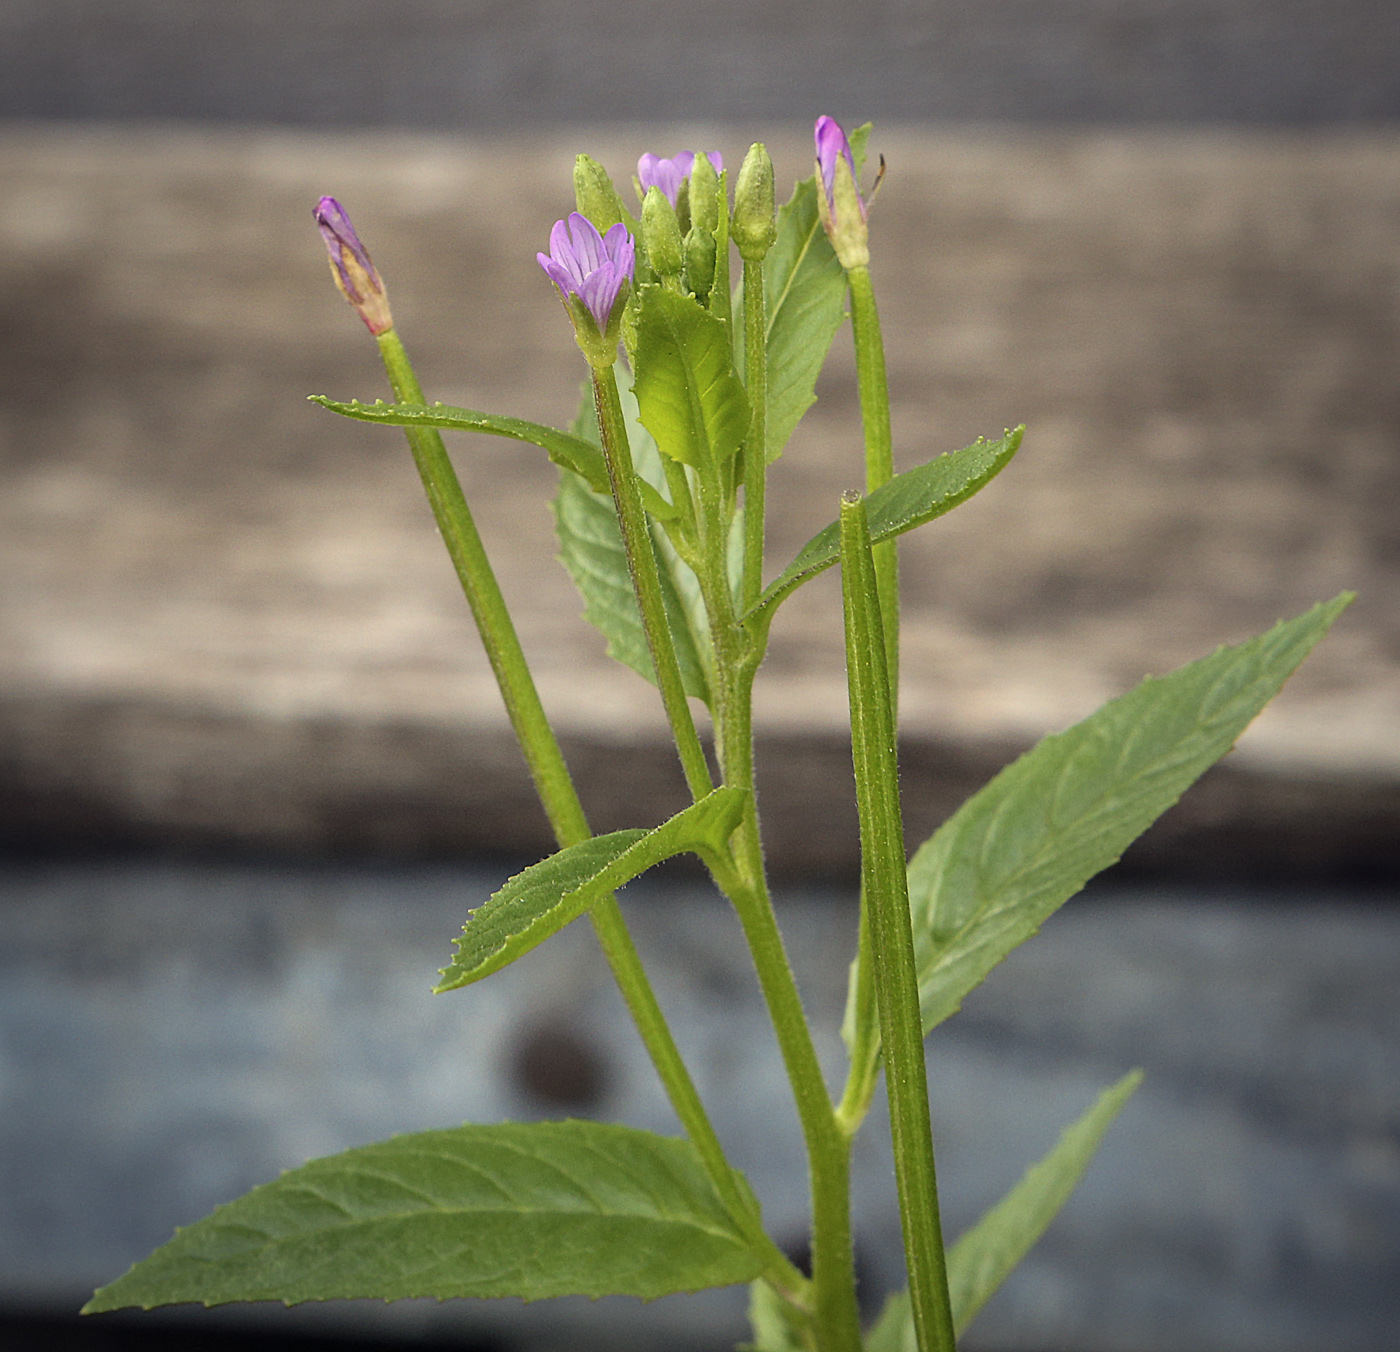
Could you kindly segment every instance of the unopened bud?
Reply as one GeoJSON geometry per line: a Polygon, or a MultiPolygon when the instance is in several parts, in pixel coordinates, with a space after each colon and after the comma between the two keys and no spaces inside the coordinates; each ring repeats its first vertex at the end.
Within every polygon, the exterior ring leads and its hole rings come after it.
{"type": "Polygon", "coordinates": [[[848,269],[869,264],[867,209],[859,191],[852,152],[844,132],[832,118],[824,116],[817,120],[815,131],[819,216],[842,267],[848,269]]]}
{"type": "Polygon", "coordinates": [[[692,226],[685,239],[685,277],[688,288],[703,305],[707,303],[714,282],[716,266],[716,240],[714,234],[704,226],[697,223],[692,226]]]}
{"type": "Polygon", "coordinates": [[[707,156],[698,154],[693,161],[689,179],[689,194],[691,226],[699,226],[711,234],[716,231],[719,221],[719,178],[715,168],[707,156]]]}
{"type": "Polygon", "coordinates": [[[606,232],[612,225],[624,220],[625,212],[621,199],[604,167],[587,154],[579,154],[576,159],[573,175],[577,210],[591,221],[600,232],[606,232]]]}
{"type": "Polygon", "coordinates": [[[372,334],[377,337],[393,328],[393,321],[383,283],[346,213],[336,199],[328,196],[320,200],[313,214],[327,247],[332,275],[337,287],[358,313],[372,334]]]}
{"type": "Polygon", "coordinates": [[[776,240],[774,172],[771,157],[762,143],[755,143],[749,150],[739,171],[730,233],[745,261],[761,261],[776,240]]]}
{"type": "Polygon", "coordinates": [[[685,259],[682,237],[675,210],[659,187],[653,186],[647,190],[642,207],[642,240],[649,265],[658,276],[664,279],[677,277],[682,271],[685,259]]]}

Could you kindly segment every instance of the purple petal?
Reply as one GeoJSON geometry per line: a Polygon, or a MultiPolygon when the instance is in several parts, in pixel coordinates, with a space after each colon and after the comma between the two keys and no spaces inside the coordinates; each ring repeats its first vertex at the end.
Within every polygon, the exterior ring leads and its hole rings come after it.
{"type": "Polygon", "coordinates": [[[816,148],[816,156],[828,202],[833,198],[837,156],[844,155],[851,169],[853,177],[855,173],[854,161],[847,137],[838,123],[828,116],[824,115],[817,119],[814,132],[816,148]]]}
{"type": "Polygon", "coordinates": [[[592,272],[578,292],[601,330],[605,330],[614,305],[620,292],[624,278],[618,269],[610,263],[592,272]]]}
{"type": "Polygon", "coordinates": [[[600,266],[607,259],[602,237],[589,219],[577,212],[572,212],[567,221],[572,244],[572,251],[583,278],[600,266]]]}
{"type": "Polygon", "coordinates": [[[537,253],[537,259],[545,272],[565,295],[576,289],[577,283],[567,268],[543,253],[537,253]]]}
{"type": "Polygon", "coordinates": [[[343,244],[358,253],[363,253],[363,247],[343,207],[333,197],[325,196],[318,203],[313,215],[328,245],[343,244]]]}
{"type": "Polygon", "coordinates": [[[683,151],[674,156],[671,162],[681,180],[689,176],[693,167],[695,156],[693,152],[683,151]]]}
{"type": "Polygon", "coordinates": [[[625,266],[625,274],[630,278],[633,272],[634,246],[630,233],[621,221],[612,225],[602,240],[602,245],[607,258],[615,265],[624,268],[624,254],[626,259],[625,266]]]}
{"type": "Polygon", "coordinates": [[[349,280],[341,260],[343,250],[351,253],[373,282],[378,285],[378,275],[366,249],[360,240],[347,214],[335,198],[327,196],[321,198],[313,214],[331,257],[343,277],[349,280]]]}
{"type": "Polygon", "coordinates": [[[683,158],[679,155],[674,159],[666,159],[647,153],[640,157],[638,164],[638,178],[644,194],[653,186],[659,188],[674,208],[676,203],[680,185],[689,171],[690,161],[687,161],[685,171],[680,170],[679,161],[683,158]]]}
{"type": "Polygon", "coordinates": [[[720,152],[708,152],[706,158],[709,160],[717,175],[723,174],[723,159],[720,152]]]}
{"type": "Polygon", "coordinates": [[[659,186],[657,174],[661,158],[650,152],[646,152],[638,159],[637,174],[644,195],[653,186],[659,186]]]}

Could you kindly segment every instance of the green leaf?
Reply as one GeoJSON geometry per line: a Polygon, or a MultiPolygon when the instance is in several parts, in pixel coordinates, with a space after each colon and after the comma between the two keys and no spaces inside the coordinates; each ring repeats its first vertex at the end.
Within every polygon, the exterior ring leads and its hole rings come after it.
{"type": "Polygon", "coordinates": [[[324,396],[310,396],[310,400],[332,411],[354,419],[396,426],[423,426],[476,432],[505,437],[535,445],[545,450],[555,463],[581,476],[595,492],[610,493],[607,469],[599,447],[576,435],[524,420],[435,403],[431,405],[394,404],[376,401],[372,404],[334,401],[324,396]]]}
{"type": "MultiPolygon", "coordinates": [[[[654,668],[627,564],[626,555],[612,497],[592,492],[580,478],[564,473],[553,505],[561,558],[585,602],[584,615],[605,637],[609,654],[655,685],[654,668]]],[[[658,546],[657,553],[662,591],[685,692],[708,703],[710,694],[705,656],[709,637],[697,637],[680,588],[695,586],[693,575],[673,553],[658,546]]]]}
{"type": "Polygon", "coordinates": [[[640,287],[637,328],[635,390],[642,420],[663,453],[705,475],[715,473],[735,455],[748,429],[749,411],[744,389],[734,370],[727,325],[688,296],[677,294],[659,286],[640,287]]]}
{"type": "Polygon", "coordinates": [[[482,906],[474,910],[456,942],[456,954],[435,990],[440,993],[466,986],[509,964],[564,927],[593,904],[663,860],[684,852],[718,853],[741,816],[746,794],[738,788],[720,787],[653,830],[630,829],[599,836],[568,847],[515,875],[482,906]]]}
{"type": "Polygon", "coordinates": [[[1062,1133],[1056,1146],[1040,1161],[1031,1166],[1014,1188],[957,1241],[948,1254],[949,1289],[956,1328],[959,1336],[1049,1226],[1079,1182],[1105,1134],[1143,1080],[1142,1071],[1134,1070],[1102,1093],[1094,1105],[1062,1133]]]}
{"type": "Polygon", "coordinates": [[[257,1189],[186,1229],[87,1302],[84,1313],[170,1304],[278,1300],[286,1304],[334,1298],[488,1297],[628,1294],[650,1300],[663,1294],[753,1280],[761,1266],[729,1219],[690,1144],[619,1126],[570,1121],[453,1128],[408,1135],[308,1163],[257,1189]]]}
{"type": "Polygon", "coordinates": [[[999,961],[1038,930],[1047,918],[1094,875],[1108,866],[1215,761],[1222,757],[1353,598],[1345,594],[1244,643],[1219,650],[1162,678],[1151,678],[1064,733],[1049,736],[1003,771],[961,807],[916,853],[908,870],[925,1032],[946,1019],[999,961]]]}
{"type": "MultiPolygon", "coordinates": [[[[778,458],[807,409],[815,402],[815,383],[846,312],[847,278],[819,221],[815,177],[796,183],[791,199],[778,210],[777,238],[764,263],[764,286],[767,314],[768,394],[766,409],[766,452],[769,463],[778,458]]],[[[736,293],[734,324],[736,335],[743,332],[742,290],[736,293]]],[[[743,343],[736,344],[736,359],[743,361],[743,343]]]]}
{"type": "Polygon", "coordinates": [[[739,1352],[810,1352],[807,1326],[811,1320],[806,1321],[765,1281],[759,1280],[751,1284],[748,1315],[753,1337],[750,1343],[739,1345],[739,1352]]]}
{"type": "Polygon", "coordinates": [[[918,1352],[911,1302],[909,1293],[907,1289],[890,1294],[880,1316],[864,1340],[864,1352],[918,1352]]]}
{"type": "MultiPolygon", "coordinates": [[[[1051,1152],[1030,1168],[1014,1188],[958,1240],[946,1257],[955,1329],[959,1336],[1046,1230],[1080,1180],[1106,1132],[1142,1081],[1142,1072],[1136,1069],[1102,1094],[1093,1106],[1064,1132],[1051,1152]]],[[[918,1352],[908,1291],[892,1295],[866,1341],[866,1352],[918,1352]]]]}
{"type": "MultiPolygon", "coordinates": [[[[926,464],[898,475],[870,495],[866,502],[872,542],[888,540],[948,512],[980,490],[1005,467],[1019,447],[1024,429],[1018,427],[992,443],[982,439],[961,450],[947,453],[926,464]]],[[[752,610],[743,617],[746,622],[771,611],[796,588],[840,560],[839,522],[832,522],[811,539],[777,579],[767,587],[752,610]]]]}

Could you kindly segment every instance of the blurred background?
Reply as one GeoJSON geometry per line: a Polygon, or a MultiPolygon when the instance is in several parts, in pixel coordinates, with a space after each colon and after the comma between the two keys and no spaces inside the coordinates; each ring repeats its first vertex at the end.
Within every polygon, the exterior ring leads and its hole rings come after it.
{"type": "MultiPolygon", "coordinates": [[[[814,115],[873,121],[889,172],[871,227],[902,466],[1025,421],[1022,455],[981,497],[906,542],[903,772],[911,846],[1014,754],[1135,683],[1351,587],[1360,598],[1237,751],[929,1041],[946,1228],[969,1225],[1105,1086],[1134,1064],[1149,1075],[1073,1202],[965,1340],[985,1352],[1390,1349],[1400,1304],[1400,416],[1400,8],[1374,0],[1120,0],[816,3],[421,0],[2,0],[0,38],[0,1345],[19,1349],[724,1348],[744,1336],[742,1292],[665,1300],[185,1310],[77,1321],[86,1294],[208,1210],[309,1157],[431,1125],[576,1114],[676,1130],[587,932],[571,930],[482,987],[438,999],[426,994],[468,909],[550,841],[398,434],[333,418],[304,397],[383,394],[374,346],[330,284],[309,209],[324,192],[342,199],[374,253],[430,398],[564,424],[584,370],[533,253],[571,203],[572,156],[587,148],[625,184],[639,153],[771,145],[782,188],[809,172],[814,115]]],[[[651,687],[608,663],[553,552],[550,467],[529,448],[464,438],[452,449],[597,830],[656,822],[683,802],[651,687]]],[[[792,956],[835,1078],[857,863],[837,591],[830,577],[800,591],[779,616],[759,695],[761,792],[792,956]]],[[[672,870],[630,888],[623,901],[722,1132],[794,1252],[806,1222],[798,1133],[736,927],[694,875],[672,870]]],[[[789,557],[861,477],[853,368],[843,331],[814,406],[773,475],[773,558],[789,557]]],[[[862,1292],[872,1312],[903,1278],[892,1186],[876,1120],[857,1163],[862,1292]]]]}

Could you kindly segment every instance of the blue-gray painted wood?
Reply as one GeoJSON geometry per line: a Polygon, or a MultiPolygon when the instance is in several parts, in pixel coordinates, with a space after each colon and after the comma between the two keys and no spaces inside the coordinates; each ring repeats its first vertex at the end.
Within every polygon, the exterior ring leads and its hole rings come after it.
{"type": "MultiPolygon", "coordinates": [[[[472,989],[434,998],[428,991],[460,923],[501,875],[453,868],[372,872],[331,868],[132,864],[4,865],[0,878],[0,1303],[66,1307],[207,1210],[311,1156],[426,1126],[580,1112],[670,1132],[676,1129],[585,925],[574,926],[505,972],[472,989]]],[[[1325,1346],[1372,1352],[1391,1347],[1400,1303],[1400,1026],[1394,980],[1400,912],[1384,898],[1103,892],[1071,904],[930,1039],[930,1070],[946,1227],[955,1235],[1014,1180],[1103,1086],[1137,1063],[1149,1077],[1065,1213],[978,1324],[967,1347],[1309,1352],[1325,1346]]],[[[630,888],[623,901],[718,1127],[759,1191],[776,1234],[795,1240],[802,1231],[806,1189],[797,1127],[735,925],[717,899],[684,879],[630,888]]],[[[643,1307],[634,1302],[490,1303],[259,1312],[280,1327],[478,1328],[576,1344],[658,1339],[668,1319],[679,1321],[667,1346],[714,1344],[741,1336],[742,1298],[735,1292],[643,1307]]],[[[785,896],[781,916],[833,1078],[854,908],[846,895],[806,893],[785,896]]],[[[869,1298],[898,1279],[900,1250],[890,1168],[877,1120],[858,1148],[856,1219],[869,1298]]]]}

